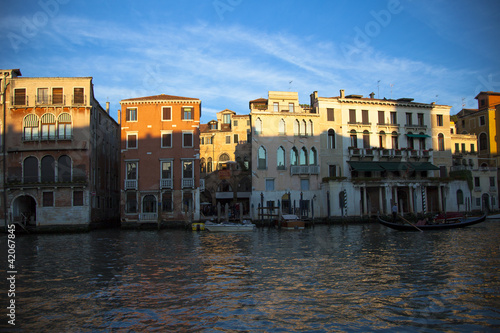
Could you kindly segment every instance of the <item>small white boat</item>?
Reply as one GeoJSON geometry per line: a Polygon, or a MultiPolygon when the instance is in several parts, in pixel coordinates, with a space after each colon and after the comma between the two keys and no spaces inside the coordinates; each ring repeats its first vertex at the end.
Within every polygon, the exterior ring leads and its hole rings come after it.
{"type": "Polygon", "coordinates": [[[486,218],[487,219],[500,219],[500,214],[496,214],[492,215],[488,215],[486,218]]]}
{"type": "Polygon", "coordinates": [[[243,223],[242,224],[238,223],[232,223],[228,222],[216,223],[208,221],[205,224],[205,230],[207,230],[213,232],[222,232],[249,231],[253,231],[255,228],[255,224],[252,223],[248,221],[243,221],[243,223]]]}

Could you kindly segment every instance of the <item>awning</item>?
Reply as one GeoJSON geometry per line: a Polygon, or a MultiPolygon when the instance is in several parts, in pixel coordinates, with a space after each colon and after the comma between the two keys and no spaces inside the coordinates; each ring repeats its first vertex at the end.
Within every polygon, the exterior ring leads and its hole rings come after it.
{"type": "Polygon", "coordinates": [[[416,138],[430,138],[431,136],[424,134],[406,134],[407,137],[416,138]]]}
{"type": "Polygon", "coordinates": [[[352,161],[348,161],[351,167],[354,171],[382,171],[384,170],[380,167],[379,162],[366,162],[352,161]]]}
{"type": "Polygon", "coordinates": [[[408,170],[409,167],[405,164],[408,164],[404,162],[376,162],[379,163],[382,169],[386,171],[403,171],[408,170]]]}

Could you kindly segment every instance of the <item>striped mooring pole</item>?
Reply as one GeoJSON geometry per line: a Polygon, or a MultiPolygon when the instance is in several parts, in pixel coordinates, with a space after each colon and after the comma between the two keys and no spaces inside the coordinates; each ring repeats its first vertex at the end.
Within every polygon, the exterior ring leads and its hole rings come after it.
{"type": "Polygon", "coordinates": [[[426,214],[426,194],[425,187],[423,186],[421,187],[422,197],[422,201],[423,213],[426,214]]]}

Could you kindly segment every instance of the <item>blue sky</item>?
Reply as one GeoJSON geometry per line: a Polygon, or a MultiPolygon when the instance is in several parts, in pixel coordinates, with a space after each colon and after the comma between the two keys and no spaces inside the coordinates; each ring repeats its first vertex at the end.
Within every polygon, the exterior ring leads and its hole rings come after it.
{"type": "Polygon", "coordinates": [[[457,113],[462,107],[477,108],[475,97],[479,91],[500,91],[500,24],[498,18],[500,0],[445,0],[283,1],[219,0],[152,1],[54,0],[24,1],[8,0],[0,2],[0,68],[19,68],[25,77],[50,76],[93,76],[95,96],[104,107],[106,101],[111,102],[111,114],[115,117],[121,99],[166,93],[202,99],[203,123],[215,118],[215,112],[228,108],[240,114],[248,113],[248,101],[266,96],[269,90],[298,91],[301,104],[308,104],[310,94],[314,91],[325,97],[338,96],[340,88],[348,94],[367,95],[373,91],[380,98],[410,97],[420,102],[452,105],[451,115],[457,113]]]}

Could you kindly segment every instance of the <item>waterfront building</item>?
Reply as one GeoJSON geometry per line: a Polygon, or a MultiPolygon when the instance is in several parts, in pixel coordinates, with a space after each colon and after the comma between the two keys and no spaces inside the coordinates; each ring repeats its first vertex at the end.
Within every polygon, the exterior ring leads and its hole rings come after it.
{"type": "MultiPolygon", "coordinates": [[[[477,146],[478,168],[485,173],[495,171],[495,186],[490,186],[490,190],[497,189],[500,185],[500,152],[499,154],[500,142],[499,134],[500,132],[500,120],[497,118],[500,113],[500,92],[495,92],[488,91],[481,92],[475,97],[478,102],[478,109],[462,109],[456,116],[456,127],[457,133],[464,134],[475,134],[477,137],[476,148],[477,146]]],[[[475,187],[475,189],[482,188],[481,193],[477,193],[475,200],[487,209],[495,209],[498,205],[497,193],[486,190],[483,186],[475,187]]],[[[486,184],[490,184],[489,180],[486,184]]]]}
{"type": "Polygon", "coordinates": [[[109,109],[103,109],[94,96],[92,77],[22,77],[19,69],[1,70],[2,106],[2,170],[3,200],[0,206],[2,219],[36,228],[87,228],[92,224],[108,225],[119,221],[119,188],[117,171],[119,163],[119,126],[108,113],[109,109]]]}
{"type": "Polygon", "coordinates": [[[449,173],[452,162],[449,106],[444,105],[417,103],[410,98],[392,99],[376,99],[373,92],[368,99],[360,95],[346,95],[342,89],[338,97],[319,97],[316,91],[311,96],[312,113],[319,117],[320,164],[322,216],[370,216],[378,214],[390,214],[392,205],[397,202],[399,213],[420,213],[458,210],[456,195],[458,190],[465,191],[466,181],[451,179],[449,173]]]}
{"type": "Polygon", "coordinates": [[[302,217],[312,218],[319,217],[319,198],[321,187],[319,156],[320,152],[319,131],[320,115],[308,105],[299,104],[298,92],[268,91],[268,98],[259,98],[249,102],[252,124],[252,185],[251,208],[253,217],[258,219],[259,213],[278,215],[282,213],[294,213],[302,217]]]}
{"type": "Polygon", "coordinates": [[[199,219],[200,209],[200,187],[204,183],[200,181],[199,152],[199,130],[201,110],[201,101],[196,98],[181,97],[162,94],[162,95],[125,99],[120,102],[121,106],[120,118],[121,128],[121,225],[137,226],[144,223],[164,223],[186,222],[199,219]]]}
{"type": "Polygon", "coordinates": [[[223,209],[226,203],[233,213],[247,215],[249,212],[252,181],[251,180],[251,130],[250,115],[238,115],[233,111],[227,109],[217,113],[217,119],[204,124],[200,125],[200,160],[201,176],[205,184],[204,190],[201,194],[202,214],[207,215],[213,215],[219,203],[223,209]]]}

